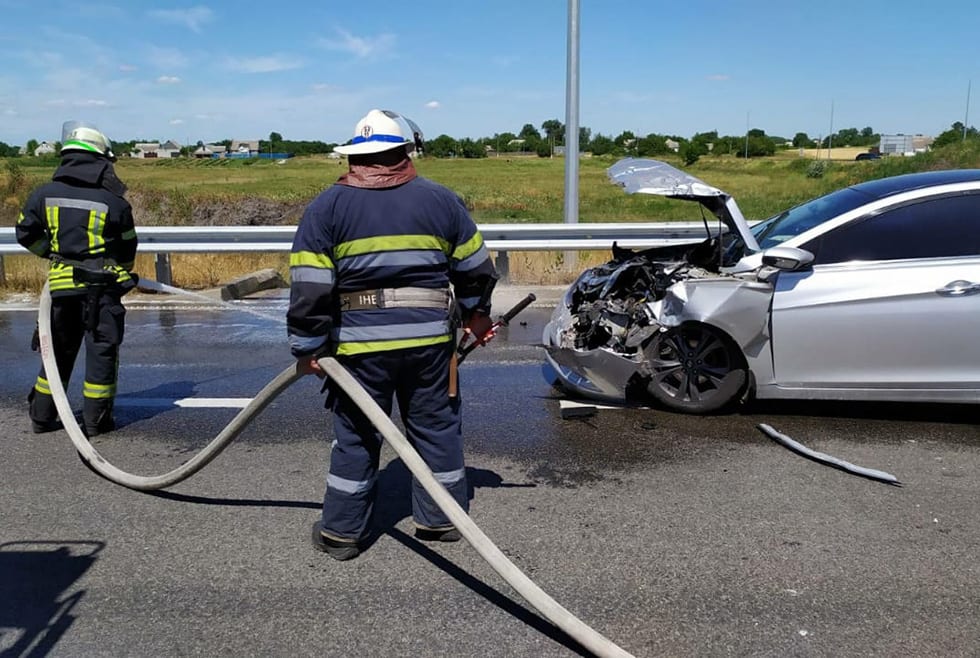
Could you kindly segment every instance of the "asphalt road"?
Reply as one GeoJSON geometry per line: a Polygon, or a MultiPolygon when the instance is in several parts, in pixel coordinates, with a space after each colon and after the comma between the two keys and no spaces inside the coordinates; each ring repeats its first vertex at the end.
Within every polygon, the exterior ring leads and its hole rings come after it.
{"type": "MultiPolygon", "coordinates": [[[[980,656],[980,434],[976,408],[921,405],[772,404],[702,419],[647,409],[604,410],[583,419],[561,420],[557,395],[541,375],[540,329],[549,312],[546,293],[488,348],[475,351],[461,370],[473,519],[514,562],[564,607],[636,656],[980,656]],[[904,487],[882,484],[802,459],[759,433],[757,423],[766,423],[817,450],[898,476],[904,487]]],[[[36,373],[38,357],[27,349],[34,320],[30,299],[0,307],[0,656],[571,656],[585,653],[517,596],[468,544],[422,544],[411,536],[408,470],[386,447],[374,537],[368,551],[352,562],[338,563],[311,549],[308,529],[318,515],[332,434],[317,382],[307,377],[281,396],[211,466],[165,493],[132,492],[100,479],[80,464],[65,434],[31,435],[24,399],[36,373]]],[[[97,450],[124,469],[148,475],[172,469],[217,434],[238,409],[223,406],[174,406],[174,400],[202,400],[226,406],[253,394],[288,363],[280,300],[268,299],[247,303],[250,312],[193,304],[132,303],[120,376],[119,431],[94,440],[97,450]]],[[[495,307],[501,311],[527,291],[506,289],[495,307]]],[[[78,383],[69,388],[79,408],[78,383]]]]}

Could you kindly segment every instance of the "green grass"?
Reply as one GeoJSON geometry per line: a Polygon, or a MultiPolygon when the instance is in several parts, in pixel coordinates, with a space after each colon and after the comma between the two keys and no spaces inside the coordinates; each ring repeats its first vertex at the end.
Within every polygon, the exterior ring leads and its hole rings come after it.
{"type": "MultiPolygon", "coordinates": [[[[283,213],[267,212],[275,221],[295,222],[303,206],[347,170],[343,162],[322,157],[302,157],[279,163],[268,160],[120,160],[116,172],[128,184],[139,224],[236,223],[222,220],[238,208],[257,204],[284,208],[283,213]],[[226,213],[208,211],[206,222],[201,218],[202,208],[225,209],[226,213]]],[[[926,169],[980,167],[980,143],[969,142],[912,158],[896,157],[866,162],[842,161],[825,162],[821,177],[807,175],[814,160],[784,157],[744,160],[726,156],[707,156],[685,170],[734,196],[748,219],[761,219],[813,197],[862,180],[926,169]]],[[[476,221],[483,223],[562,222],[564,210],[564,160],[521,157],[474,160],[423,159],[415,163],[420,174],[453,188],[465,201],[476,221]]],[[[580,165],[579,216],[581,222],[691,220],[700,217],[698,206],[649,195],[627,195],[608,181],[605,171],[618,158],[583,158],[580,165]]],[[[12,225],[30,189],[51,176],[58,159],[16,158],[0,164],[0,225],[12,225]]],[[[666,159],[680,168],[679,160],[666,159]]]]}
{"type": "MultiPolygon", "coordinates": [[[[347,170],[344,162],[321,157],[287,159],[283,164],[268,160],[123,160],[116,164],[119,177],[128,184],[138,226],[157,225],[296,224],[306,204],[347,170]]],[[[865,180],[916,171],[952,168],[980,168],[980,141],[973,140],[914,157],[891,157],[876,161],[818,161],[786,155],[746,161],[728,156],[708,156],[687,168],[674,158],[666,161],[733,195],[747,219],[762,219],[821,194],[865,180]]],[[[557,223],[563,221],[565,160],[519,157],[476,160],[421,159],[416,164],[420,174],[452,188],[463,198],[478,223],[557,223]]],[[[698,220],[701,216],[699,205],[651,195],[628,195],[607,180],[606,169],[619,158],[583,158],[580,163],[579,216],[581,222],[698,220]]],[[[280,257],[228,255],[174,255],[174,276],[184,287],[206,287],[260,267],[274,267],[285,275],[288,269],[280,257]]],[[[59,159],[17,158],[0,161],[0,226],[13,226],[31,189],[50,178],[59,159]]],[[[511,274],[513,281],[537,284],[565,282],[584,266],[606,261],[609,252],[580,253],[573,268],[562,262],[562,253],[512,253],[511,274]]],[[[43,262],[27,254],[5,258],[7,289],[32,290],[40,286],[44,276],[43,262]]],[[[152,272],[152,263],[142,255],[136,271],[152,272]]]]}

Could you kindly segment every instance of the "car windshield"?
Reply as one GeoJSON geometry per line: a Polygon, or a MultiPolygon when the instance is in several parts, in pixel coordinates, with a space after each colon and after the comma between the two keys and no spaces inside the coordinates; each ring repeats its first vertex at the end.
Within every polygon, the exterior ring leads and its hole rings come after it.
{"type": "Polygon", "coordinates": [[[753,226],[751,230],[762,250],[779,245],[786,240],[803,233],[831,219],[856,208],[868,202],[867,196],[851,188],[845,188],[803,203],[753,226]]]}

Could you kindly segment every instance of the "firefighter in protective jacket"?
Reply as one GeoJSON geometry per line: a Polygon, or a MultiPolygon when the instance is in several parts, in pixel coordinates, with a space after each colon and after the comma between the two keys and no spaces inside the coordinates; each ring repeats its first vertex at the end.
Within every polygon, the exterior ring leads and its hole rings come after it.
{"type": "MultiPolygon", "coordinates": [[[[112,412],[116,389],[119,347],[123,339],[125,312],[120,297],[136,286],[136,275],[132,273],[137,247],[137,238],[130,204],[124,199],[125,187],[115,174],[110,140],[93,125],[70,121],[63,127],[61,161],[51,181],[33,191],[16,224],[17,241],[36,255],[49,260],[48,282],[52,301],[52,346],[63,384],[67,384],[83,340],[85,344],[85,370],[82,417],[85,431],[90,437],[116,428],[112,412]]],[[[43,366],[28,397],[33,430],[37,434],[62,427],[43,366]]]]}
{"type": "MultiPolygon", "coordinates": [[[[287,319],[290,346],[302,372],[317,373],[317,355],[334,354],[386,413],[391,413],[396,399],[408,440],[463,510],[468,508],[459,398],[449,396],[449,380],[454,344],[456,308],[463,327],[481,337],[489,327],[490,297],[498,276],[479,232],[460,198],[447,188],[418,176],[409,154],[414,147],[422,148],[418,127],[393,112],[373,110],[357,123],[352,143],[335,149],[350,158],[348,172],[307,206],[296,233],[290,258],[291,296],[287,319]]],[[[356,557],[370,530],[382,437],[350,399],[329,383],[328,406],[334,413],[335,442],[332,449],[321,520],[313,525],[313,544],[339,561],[356,557]]],[[[412,485],[412,504],[417,538],[453,542],[461,536],[417,481],[412,485]]]]}

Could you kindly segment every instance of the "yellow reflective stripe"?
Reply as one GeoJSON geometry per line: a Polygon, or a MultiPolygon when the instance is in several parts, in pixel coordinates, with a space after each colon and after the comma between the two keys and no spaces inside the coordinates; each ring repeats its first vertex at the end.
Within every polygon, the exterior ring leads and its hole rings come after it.
{"type": "Polygon", "coordinates": [[[36,380],[34,388],[37,392],[42,394],[51,395],[49,383],[45,378],[39,376],[36,380]]]}
{"type": "Polygon", "coordinates": [[[46,217],[51,238],[51,250],[57,252],[59,248],[58,232],[59,230],[59,210],[58,206],[48,206],[46,209],[46,217]]]}
{"type": "Polygon", "coordinates": [[[24,222],[26,218],[25,219],[25,215],[21,212],[18,217],[17,223],[19,224],[24,222]]]}
{"type": "Polygon", "coordinates": [[[107,269],[112,272],[116,273],[116,283],[124,283],[131,280],[131,275],[127,268],[121,265],[117,264],[107,269]]]}
{"type": "Polygon", "coordinates": [[[298,251],[290,254],[289,267],[301,266],[332,269],[334,266],[330,258],[325,254],[308,251],[298,251]]]}
{"type": "Polygon", "coordinates": [[[52,262],[49,272],[49,284],[51,291],[55,291],[79,289],[84,287],[81,285],[75,285],[72,266],[61,263],[52,262]]]}
{"type": "Polygon", "coordinates": [[[371,253],[390,251],[415,250],[436,250],[445,253],[450,253],[450,244],[445,240],[433,235],[391,235],[364,238],[342,243],[335,247],[334,252],[337,259],[371,253]]]}
{"type": "Polygon", "coordinates": [[[79,285],[75,285],[75,278],[72,274],[72,269],[70,265],[62,265],[58,263],[53,263],[48,273],[48,281],[52,291],[59,290],[73,290],[83,287],[79,285]]]}
{"type": "Polygon", "coordinates": [[[112,398],[115,394],[117,387],[115,383],[111,384],[97,384],[85,381],[83,385],[83,396],[92,399],[103,399],[112,398]]]}
{"type": "Polygon", "coordinates": [[[93,254],[102,253],[105,249],[105,241],[102,234],[105,226],[106,213],[97,211],[96,209],[91,209],[89,213],[87,232],[89,251],[93,254]]]}
{"type": "Polygon", "coordinates": [[[341,342],[337,348],[337,355],[351,355],[382,351],[419,347],[445,343],[451,340],[450,334],[440,336],[420,338],[363,342],[341,342]]]}
{"type": "Polygon", "coordinates": [[[483,239],[481,234],[478,232],[466,242],[456,247],[452,254],[452,258],[459,260],[462,260],[476,253],[483,245],[483,239]]]}

